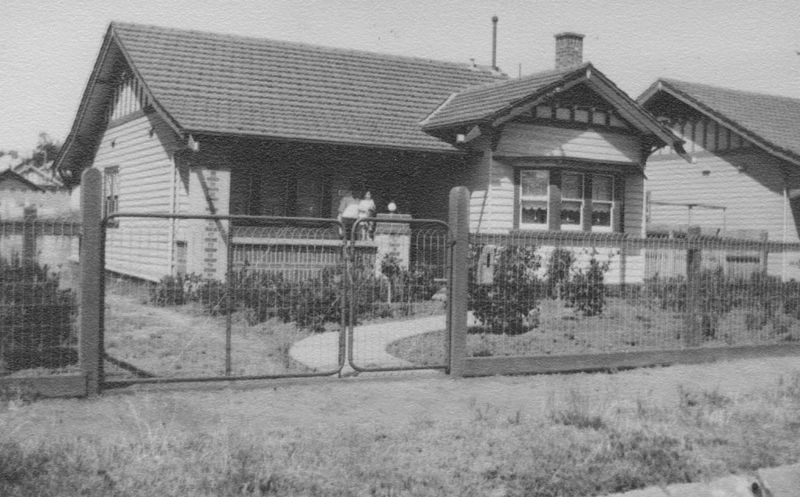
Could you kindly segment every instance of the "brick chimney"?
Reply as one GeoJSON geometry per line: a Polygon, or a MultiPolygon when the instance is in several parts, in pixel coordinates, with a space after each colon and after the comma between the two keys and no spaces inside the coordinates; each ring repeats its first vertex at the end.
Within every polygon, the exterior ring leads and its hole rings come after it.
{"type": "Polygon", "coordinates": [[[582,63],[583,40],[584,35],[572,32],[563,32],[555,35],[555,49],[556,69],[559,70],[579,65],[582,63]]]}

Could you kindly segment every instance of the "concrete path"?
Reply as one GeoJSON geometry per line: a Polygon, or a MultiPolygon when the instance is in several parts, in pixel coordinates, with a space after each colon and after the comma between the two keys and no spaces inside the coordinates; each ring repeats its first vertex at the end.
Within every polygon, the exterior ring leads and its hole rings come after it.
{"type": "MultiPolygon", "coordinates": [[[[445,329],[447,317],[443,314],[423,318],[391,321],[355,327],[353,337],[353,353],[354,363],[360,367],[399,367],[412,365],[411,363],[391,355],[385,350],[393,342],[411,336],[445,329]]],[[[316,371],[334,370],[337,366],[339,332],[324,332],[309,337],[293,344],[289,351],[290,358],[316,371]]]]}
{"type": "Polygon", "coordinates": [[[704,483],[675,484],[663,487],[650,487],[645,489],[611,495],[606,497],[795,497],[800,496],[800,464],[794,464],[775,468],[763,469],[758,470],[754,476],[730,476],[704,483]]]}

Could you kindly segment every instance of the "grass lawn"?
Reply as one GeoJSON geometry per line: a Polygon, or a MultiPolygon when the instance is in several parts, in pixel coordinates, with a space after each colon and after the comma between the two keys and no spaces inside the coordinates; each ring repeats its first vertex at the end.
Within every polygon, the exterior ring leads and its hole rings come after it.
{"type": "MultiPolygon", "coordinates": [[[[602,315],[588,317],[579,316],[571,309],[565,307],[555,300],[543,299],[540,304],[539,325],[528,332],[513,336],[483,333],[480,326],[471,326],[467,339],[467,354],[476,356],[557,355],[679,349],[685,346],[679,335],[684,326],[682,314],[662,310],[643,303],[620,298],[609,298],[602,315]]],[[[777,343],[800,340],[800,321],[784,316],[761,322],[748,322],[748,311],[735,308],[720,319],[715,337],[704,341],[703,346],[711,347],[718,346],[777,343]]],[[[388,352],[416,364],[438,364],[443,360],[442,341],[446,332],[442,330],[403,339],[390,345],[388,352]]]]}
{"type": "Polygon", "coordinates": [[[800,364],[795,357],[625,371],[615,374],[581,374],[453,380],[438,374],[360,377],[343,380],[256,382],[246,385],[133,389],[111,392],[97,399],[31,401],[23,395],[7,394],[0,407],[0,495],[173,496],[293,495],[438,496],[594,496],[659,484],[694,481],[800,461],[800,364]]]}
{"type": "MultiPolygon", "coordinates": [[[[225,316],[208,316],[195,304],[165,307],[142,304],[140,298],[108,291],[105,315],[105,349],[107,354],[147,372],[161,376],[215,376],[224,374],[225,360],[225,316]]],[[[263,375],[306,372],[307,368],[291,359],[288,354],[291,344],[310,335],[308,331],[299,329],[292,324],[282,323],[276,320],[250,325],[242,314],[232,316],[231,362],[233,375],[263,375]]],[[[107,362],[106,372],[108,379],[131,374],[107,362]]]]}

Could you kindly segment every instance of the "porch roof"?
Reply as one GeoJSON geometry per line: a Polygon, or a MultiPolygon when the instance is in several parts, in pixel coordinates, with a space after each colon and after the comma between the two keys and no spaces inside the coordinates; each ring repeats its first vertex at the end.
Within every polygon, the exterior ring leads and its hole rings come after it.
{"type": "Polygon", "coordinates": [[[506,77],[498,73],[464,64],[323,47],[304,44],[114,22],[110,28],[111,36],[118,42],[129,64],[145,84],[156,102],[172,119],[180,130],[198,134],[227,134],[285,139],[439,151],[454,150],[451,146],[423,132],[417,124],[451,92],[506,77]]]}

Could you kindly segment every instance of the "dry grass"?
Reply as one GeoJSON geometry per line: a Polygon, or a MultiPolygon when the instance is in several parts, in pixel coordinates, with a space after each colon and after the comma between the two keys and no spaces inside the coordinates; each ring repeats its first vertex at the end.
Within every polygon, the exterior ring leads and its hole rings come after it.
{"type": "MultiPolygon", "coordinates": [[[[106,299],[105,352],[111,356],[157,376],[215,376],[224,374],[226,316],[207,316],[196,304],[172,307],[157,307],[141,303],[140,298],[110,292],[106,299]]],[[[305,367],[289,359],[288,350],[292,343],[311,334],[292,325],[273,320],[251,325],[245,313],[232,316],[231,341],[232,375],[266,375],[305,372],[305,367]]],[[[109,364],[105,370],[109,380],[129,374],[109,364]]]]}
{"type": "MultiPolygon", "coordinates": [[[[560,394],[553,390],[541,415],[471,398],[459,405],[449,404],[443,409],[463,409],[464,416],[437,417],[421,416],[404,423],[339,422],[278,427],[254,423],[243,426],[228,418],[206,420],[183,413],[172,397],[133,395],[93,401],[99,407],[114,402],[116,431],[78,435],[60,432],[56,420],[70,415],[56,402],[48,415],[52,427],[33,437],[18,422],[42,411],[24,399],[8,399],[0,411],[0,495],[34,495],[164,495],[226,496],[241,495],[368,495],[391,496],[417,495],[594,496],[657,484],[686,482],[800,460],[800,376],[796,373],[762,388],[735,395],[713,388],[679,385],[671,396],[640,395],[630,398],[605,395],[601,401],[578,383],[560,394]]],[[[357,383],[349,386],[356,400],[363,391],[357,383]]]]}

